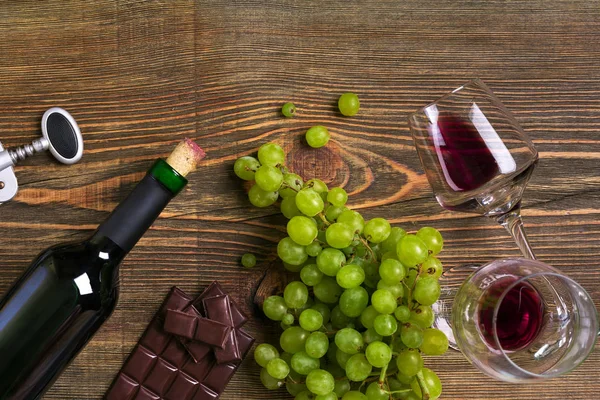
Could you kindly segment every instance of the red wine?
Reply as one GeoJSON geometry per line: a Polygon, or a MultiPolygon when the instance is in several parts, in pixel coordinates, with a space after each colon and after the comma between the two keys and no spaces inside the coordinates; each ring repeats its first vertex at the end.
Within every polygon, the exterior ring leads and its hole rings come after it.
{"type": "MultiPolygon", "coordinates": [[[[544,306],[540,295],[537,290],[528,283],[523,282],[518,284],[508,292],[502,301],[498,310],[496,328],[498,339],[504,351],[514,351],[525,348],[534,341],[541,329],[543,322],[544,306]]],[[[507,277],[493,283],[488,289],[480,304],[479,313],[479,325],[484,338],[491,347],[497,349],[493,328],[493,313],[498,300],[504,291],[516,281],[517,277],[507,277]]]]}

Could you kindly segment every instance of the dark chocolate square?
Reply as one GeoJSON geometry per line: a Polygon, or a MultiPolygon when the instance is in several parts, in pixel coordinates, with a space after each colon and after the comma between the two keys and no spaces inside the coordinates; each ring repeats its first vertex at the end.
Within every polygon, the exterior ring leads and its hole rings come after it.
{"type": "Polygon", "coordinates": [[[159,359],[149,376],[148,376],[144,382],[144,386],[148,388],[160,396],[164,394],[169,387],[176,376],[177,372],[177,368],[169,363],[162,359],[159,359]]]}
{"type": "Polygon", "coordinates": [[[188,356],[185,348],[174,338],[172,338],[165,350],[162,352],[161,357],[177,368],[181,368],[187,360],[188,356]]]}
{"type": "Polygon", "coordinates": [[[201,341],[214,347],[224,348],[231,328],[227,325],[217,321],[201,317],[197,318],[197,328],[195,338],[196,341],[201,341]]]}
{"type": "Polygon", "coordinates": [[[160,354],[165,348],[171,339],[171,335],[163,331],[160,322],[156,319],[151,322],[151,325],[144,335],[140,341],[146,348],[150,350],[156,354],[160,354]]]}
{"type": "Polygon", "coordinates": [[[210,389],[202,384],[201,384],[193,399],[194,400],[213,400],[218,399],[219,395],[219,394],[210,389]]]}
{"type": "Polygon", "coordinates": [[[134,350],[124,367],[123,370],[128,376],[141,383],[152,368],[157,358],[156,354],[153,353],[142,345],[138,345],[134,350]]]}
{"type": "Polygon", "coordinates": [[[226,364],[220,364],[216,365],[210,370],[203,383],[210,388],[219,393],[223,392],[229,381],[237,369],[239,365],[231,363],[226,364]]]}
{"type": "Polygon", "coordinates": [[[185,374],[180,372],[168,391],[165,396],[165,400],[189,400],[195,392],[199,382],[195,380],[189,376],[185,374]]]}
{"type": "Polygon", "coordinates": [[[196,333],[197,317],[181,311],[173,310],[167,310],[164,325],[165,332],[187,338],[188,339],[194,339],[196,333]]]}
{"type": "Polygon", "coordinates": [[[131,399],[139,387],[139,384],[127,376],[123,373],[119,373],[114,383],[110,392],[106,395],[106,400],[127,400],[131,399]]]}
{"type": "Polygon", "coordinates": [[[147,389],[143,387],[142,387],[137,394],[137,395],[134,400],[159,400],[162,398],[161,397],[147,389]]]}

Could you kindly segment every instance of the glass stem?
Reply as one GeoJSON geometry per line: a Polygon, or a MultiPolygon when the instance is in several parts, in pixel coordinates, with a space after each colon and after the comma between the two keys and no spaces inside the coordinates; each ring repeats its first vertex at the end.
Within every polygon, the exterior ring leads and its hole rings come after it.
{"type": "Polygon", "coordinates": [[[496,218],[496,221],[505,228],[512,237],[521,251],[524,257],[530,259],[535,260],[536,258],[527,238],[522,220],[519,205],[510,211],[496,218]]]}

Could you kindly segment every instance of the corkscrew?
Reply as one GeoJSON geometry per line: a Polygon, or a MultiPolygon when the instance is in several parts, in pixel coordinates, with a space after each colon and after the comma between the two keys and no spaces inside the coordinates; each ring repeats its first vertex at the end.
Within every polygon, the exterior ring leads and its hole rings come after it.
{"type": "Polygon", "coordinates": [[[20,147],[12,149],[4,149],[0,142],[0,204],[11,200],[16,194],[18,190],[18,182],[13,167],[19,162],[37,153],[48,150],[60,162],[64,164],[74,164],[81,159],[83,152],[83,139],[76,121],[65,109],[54,107],[47,110],[43,115],[41,123],[42,137],[20,147]]]}

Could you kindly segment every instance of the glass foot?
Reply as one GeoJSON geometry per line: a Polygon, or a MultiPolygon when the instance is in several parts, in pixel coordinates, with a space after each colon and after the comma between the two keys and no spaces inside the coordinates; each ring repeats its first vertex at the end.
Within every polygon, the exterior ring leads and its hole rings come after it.
{"type": "Polygon", "coordinates": [[[451,325],[453,301],[458,290],[465,280],[480,267],[479,265],[469,264],[451,268],[443,273],[439,280],[441,287],[441,292],[439,300],[432,306],[435,316],[433,327],[440,330],[445,333],[449,341],[449,347],[455,350],[460,351],[456,343],[451,325]]]}

